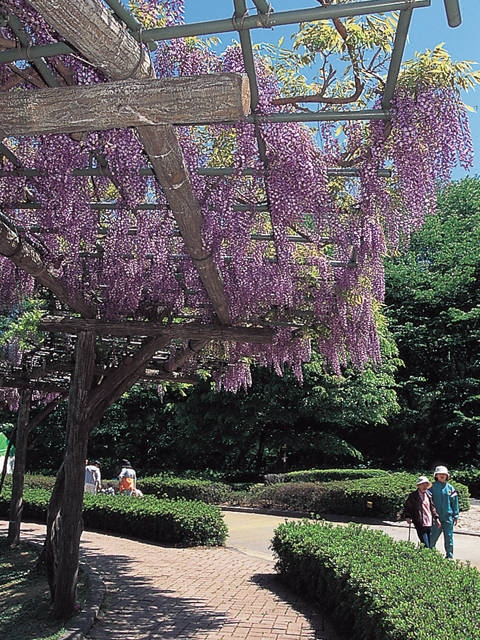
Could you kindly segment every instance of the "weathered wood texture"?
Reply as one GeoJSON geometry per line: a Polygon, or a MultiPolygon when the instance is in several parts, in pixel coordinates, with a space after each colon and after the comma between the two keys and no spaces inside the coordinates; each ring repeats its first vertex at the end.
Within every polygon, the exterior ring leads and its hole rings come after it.
{"type": "Polygon", "coordinates": [[[97,320],[85,320],[73,318],[45,317],[39,322],[39,329],[45,331],[68,333],[77,333],[83,330],[91,329],[95,331],[96,335],[106,335],[119,337],[138,336],[161,336],[167,339],[204,339],[238,341],[244,342],[265,343],[271,342],[274,333],[273,329],[252,327],[227,327],[220,325],[210,325],[194,323],[181,323],[168,325],[158,322],[138,322],[134,321],[108,322],[97,320]]]}
{"type": "Polygon", "coordinates": [[[39,391],[47,393],[61,393],[67,391],[69,386],[69,380],[65,381],[65,384],[61,384],[57,382],[50,382],[43,380],[33,380],[29,378],[18,376],[0,376],[0,388],[14,388],[20,390],[39,391]]]}
{"type": "Polygon", "coordinates": [[[106,410],[137,382],[141,379],[148,363],[157,351],[164,349],[169,344],[169,340],[161,337],[153,337],[146,340],[133,356],[127,356],[119,366],[107,373],[102,381],[94,387],[88,397],[87,401],[91,427],[93,427],[101,418],[106,410]]]}
{"type": "Polygon", "coordinates": [[[78,49],[85,57],[105,72],[106,76],[119,79],[154,77],[154,71],[148,53],[141,44],[134,39],[123,24],[119,22],[107,8],[97,0],[40,0],[29,0],[30,4],[72,45],[78,49]]]}
{"type": "Polygon", "coordinates": [[[13,229],[0,220],[0,254],[10,259],[18,267],[35,278],[38,283],[52,291],[57,296],[58,300],[80,314],[86,317],[94,317],[95,314],[93,308],[84,299],[79,296],[71,295],[58,278],[45,267],[39,254],[33,247],[20,239],[13,229]]]}
{"type": "Polygon", "coordinates": [[[129,80],[84,86],[57,87],[33,91],[13,91],[0,94],[0,108],[3,136],[77,132],[159,124],[199,124],[238,120],[248,113],[249,97],[247,76],[240,74],[226,73],[187,77],[141,80],[129,80]]]}
{"type": "Polygon", "coordinates": [[[75,365],[69,397],[67,423],[67,438],[64,462],[65,481],[60,512],[61,516],[59,523],[58,537],[52,542],[57,548],[53,555],[58,557],[58,563],[54,568],[54,587],[55,593],[54,612],[57,617],[61,617],[66,613],[72,613],[74,608],[79,560],[79,547],[82,530],[82,517],[84,485],[84,468],[87,451],[88,436],[92,428],[87,398],[94,381],[95,349],[95,336],[93,332],[83,332],[78,337],[75,350],[75,365]]]}
{"type": "MultiPolygon", "coordinates": [[[[5,388],[9,388],[41,391],[47,393],[67,394],[70,384],[70,379],[67,375],[63,381],[48,381],[48,376],[44,371],[43,375],[38,374],[28,378],[19,376],[0,376],[0,387],[5,388]]],[[[148,367],[136,381],[152,385],[164,382],[173,382],[179,384],[185,384],[196,385],[201,379],[193,375],[182,375],[178,374],[173,371],[166,371],[162,369],[154,369],[149,362],[148,367]]]]}

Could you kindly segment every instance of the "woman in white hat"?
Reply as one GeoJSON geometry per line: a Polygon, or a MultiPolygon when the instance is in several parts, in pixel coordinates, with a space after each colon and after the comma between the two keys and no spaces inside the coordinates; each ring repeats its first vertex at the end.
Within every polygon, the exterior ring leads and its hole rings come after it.
{"type": "Polygon", "coordinates": [[[404,517],[410,525],[413,521],[420,542],[427,548],[431,548],[431,539],[432,527],[436,528],[440,527],[440,522],[432,499],[432,495],[429,490],[432,485],[427,476],[420,476],[417,481],[417,489],[409,494],[404,507],[404,517]]]}
{"type": "Polygon", "coordinates": [[[432,532],[431,541],[433,548],[442,532],[444,536],[444,545],[446,558],[453,558],[453,529],[458,520],[459,514],[459,508],[458,495],[456,489],[447,481],[451,478],[447,467],[440,465],[435,468],[434,475],[435,481],[432,487],[432,493],[433,501],[439,516],[441,524],[439,528],[432,532]]]}

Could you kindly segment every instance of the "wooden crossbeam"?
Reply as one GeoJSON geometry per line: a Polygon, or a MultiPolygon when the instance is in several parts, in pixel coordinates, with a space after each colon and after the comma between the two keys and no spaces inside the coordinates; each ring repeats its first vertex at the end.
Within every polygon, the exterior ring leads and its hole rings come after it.
{"type": "Polygon", "coordinates": [[[217,267],[203,245],[202,238],[203,215],[197,200],[193,192],[181,150],[173,128],[169,125],[153,127],[143,127],[138,130],[156,176],[162,186],[185,245],[186,252],[190,255],[215,310],[217,316],[221,323],[229,325],[230,319],[228,302],[224,292],[223,280],[217,267]]]}
{"type": "Polygon", "coordinates": [[[0,388],[14,388],[28,390],[26,389],[41,391],[47,393],[58,393],[65,392],[69,387],[69,380],[66,380],[63,384],[59,382],[53,382],[46,380],[31,381],[28,377],[14,376],[0,376],[0,388]]]}
{"type": "Polygon", "coordinates": [[[207,325],[195,323],[180,323],[168,325],[154,321],[142,322],[133,321],[109,322],[91,319],[85,319],[53,317],[44,317],[39,324],[39,329],[43,331],[75,334],[87,330],[93,330],[96,335],[106,335],[118,337],[139,336],[151,337],[156,336],[162,336],[169,339],[212,340],[260,343],[270,343],[274,335],[274,329],[259,327],[239,327],[216,325],[207,325]]]}
{"type": "Polygon", "coordinates": [[[29,0],[29,2],[56,31],[81,52],[84,57],[95,63],[97,67],[103,70],[108,77],[119,79],[126,78],[139,78],[154,77],[154,71],[147,51],[129,33],[123,24],[117,20],[111,12],[101,3],[96,0],[61,0],[29,0]]]}
{"type": "Polygon", "coordinates": [[[2,136],[66,133],[161,124],[199,124],[237,120],[246,115],[249,109],[249,87],[246,75],[231,73],[186,77],[120,81],[84,86],[55,87],[35,91],[7,92],[0,94],[0,128],[2,136]]]}

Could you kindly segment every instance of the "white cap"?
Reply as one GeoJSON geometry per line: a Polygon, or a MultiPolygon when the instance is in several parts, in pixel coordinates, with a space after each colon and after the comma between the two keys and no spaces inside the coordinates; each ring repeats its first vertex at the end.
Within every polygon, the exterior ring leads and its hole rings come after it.
{"type": "Polygon", "coordinates": [[[450,476],[449,472],[447,468],[447,467],[440,465],[435,468],[434,474],[435,478],[437,474],[446,474],[447,476],[447,480],[450,476]]]}
{"type": "Polygon", "coordinates": [[[419,485],[424,483],[428,483],[429,486],[431,486],[431,482],[429,480],[426,476],[420,476],[418,479],[416,484],[419,485]]]}

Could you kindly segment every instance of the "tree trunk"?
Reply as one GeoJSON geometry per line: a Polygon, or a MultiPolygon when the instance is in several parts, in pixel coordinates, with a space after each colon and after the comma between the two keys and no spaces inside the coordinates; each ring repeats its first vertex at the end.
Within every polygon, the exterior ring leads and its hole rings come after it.
{"type": "Polygon", "coordinates": [[[44,555],[47,565],[51,595],[53,599],[55,617],[66,619],[74,613],[78,571],[80,538],[82,530],[82,518],[85,463],[90,426],[87,397],[92,387],[95,358],[95,336],[93,332],[81,332],[78,337],[75,353],[75,365],[70,392],[67,422],[67,437],[64,461],[59,472],[49,507],[44,555]]]}
{"type": "Polygon", "coordinates": [[[165,342],[161,337],[149,338],[134,356],[128,356],[100,385],[94,386],[95,354],[95,335],[93,331],[79,332],[75,353],[75,365],[71,384],[67,422],[67,439],[64,461],[59,471],[49,505],[47,520],[47,533],[43,555],[46,563],[55,616],[64,619],[72,615],[74,611],[78,570],[80,539],[82,531],[82,518],[85,464],[89,433],[108,407],[116,400],[123,391],[130,388],[143,373],[146,365],[156,350],[163,348],[165,342]]]}
{"type": "Polygon", "coordinates": [[[23,507],[23,497],[24,479],[26,463],[27,441],[29,430],[29,422],[31,402],[31,390],[23,390],[20,395],[20,403],[17,421],[16,440],[15,446],[16,450],[14,468],[12,482],[12,490],[9,515],[9,526],[7,540],[11,546],[17,546],[20,540],[20,535],[21,519],[23,507]]]}
{"type": "Polygon", "coordinates": [[[68,427],[68,434],[67,445],[64,462],[64,478],[61,510],[58,521],[58,537],[53,540],[58,543],[58,562],[55,568],[54,617],[63,618],[69,617],[74,611],[78,573],[80,539],[83,528],[82,512],[83,508],[85,461],[87,453],[88,435],[90,428],[88,421],[80,420],[72,416],[72,420],[68,427]]]}

